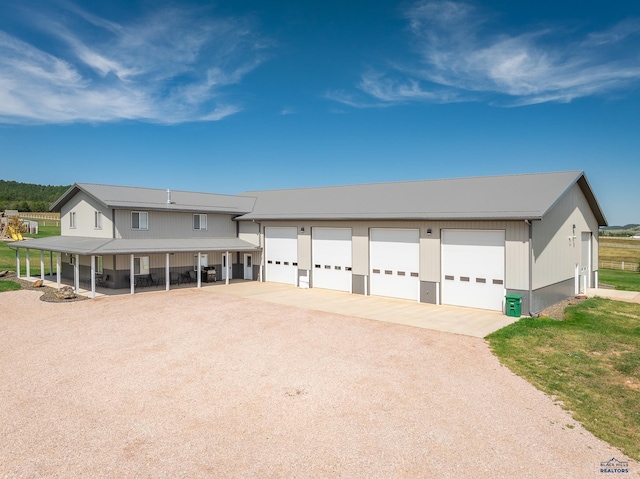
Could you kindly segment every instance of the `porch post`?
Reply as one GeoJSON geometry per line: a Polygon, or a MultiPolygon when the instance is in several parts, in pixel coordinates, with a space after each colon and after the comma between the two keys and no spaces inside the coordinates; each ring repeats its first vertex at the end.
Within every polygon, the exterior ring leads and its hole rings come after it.
{"type": "Polygon", "coordinates": [[[27,280],[30,280],[31,279],[30,270],[30,249],[28,248],[26,248],[26,276],[27,280]]]}
{"type": "Polygon", "coordinates": [[[53,276],[53,253],[54,252],[50,251],[50,259],[49,263],[50,269],[50,276],[53,276]]]}
{"type": "Polygon", "coordinates": [[[91,255],[91,298],[94,299],[95,297],[95,255],[91,255]]]}
{"type": "Polygon", "coordinates": [[[56,252],[56,273],[57,289],[60,290],[61,286],[61,254],[60,252],[56,252]]]}
{"type": "Polygon", "coordinates": [[[44,263],[44,251],[41,250],[40,253],[40,279],[44,281],[45,272],[44,271],[45,268],[44,263]]]}
{"type": "Polygon", "coordinates": [[[201,288],[201,254],[202,253],[198,252],[197,265],[197,287],[200,288],[201,288]]]}
{"type": "Polygon", "coordinates": [[[21,278],[20,267],[20,249],[18,248],[16,248],[16,268],[17,278],[19,279],[21,278]]]}
{"type": "Polygon", "coordinates": [[[134,294],[135,292],[134,270],[134,254],[130,254],[130,290],[131,294],[134,294]]]}
{"type": "Polygon", "coordinates": [[[230,254],[227,250],[226,255],[226,265],[225,284],[228,285],[229,283],[230,262],[230,254]]]}
{"type": "Polygon", "coordinates": [[[166,282],[165,280],[166,286],[165,284],[166,291],[170,291],[170,254],[166,252],[165,271],[165,276],[166,282]]]}
{"type": "Polygon", "coordinates": [[[74,268],[74,282],[75,292],[78,293],[79,291],[79,255],[77,254],[75,255],[74,268]]]}

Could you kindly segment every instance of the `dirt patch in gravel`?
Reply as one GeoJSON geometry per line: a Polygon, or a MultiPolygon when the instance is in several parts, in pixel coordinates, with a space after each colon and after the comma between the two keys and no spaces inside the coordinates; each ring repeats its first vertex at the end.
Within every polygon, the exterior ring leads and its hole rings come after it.
{"type": "MultiPolygon", "coordinates": [[[[516,478],[601,478],[600,463],[613,458],[628,460],[620,451],[595,438],[548,397],[499,364],[482,339],[238,298],[203,290],[188,289],[112,297],[65,304],[43,303],[29,290],[1,293],[2,305],[13,314],[0,316],[0,477],[31,477],[312,478],[423,478],[431,477],[516,478]]],[[[637,477],[638,463],[629,461],[630,477],[637,477]]]]}

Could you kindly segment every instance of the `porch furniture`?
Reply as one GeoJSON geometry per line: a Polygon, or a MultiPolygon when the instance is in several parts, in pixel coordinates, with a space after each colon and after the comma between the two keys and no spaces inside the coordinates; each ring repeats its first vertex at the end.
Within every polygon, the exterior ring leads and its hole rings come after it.
{"type": "Polygon", "coordinates": [[[180,276],[178,273],[174,272],[170,272],[170,284],[179,284],[180,282],[180,276]]]}
{"type": "Polygon", "coordinates": [[[212,282],[216,282],[217,278],[217,275],[215,267],[208,267],[204,269],[202,277],[202,280],[208,283],[212,282]]]}

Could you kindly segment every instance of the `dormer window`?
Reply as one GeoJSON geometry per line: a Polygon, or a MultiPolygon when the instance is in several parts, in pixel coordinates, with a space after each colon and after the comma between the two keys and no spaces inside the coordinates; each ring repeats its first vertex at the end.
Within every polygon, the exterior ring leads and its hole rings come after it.
{"type": "Polygon", "coordinates": [[[99,211],[95,211],[94,214],[94,228],[97,229],[102,229],[102,213],[99,211]]]}
{"type": "Polygon", "coordinates": [[[148,212],[143,212],[133,211],[131,214],[131,228],[135,230],[148,230],[148,212]]]}
{"type": "Polygon", "coordinates": [[[193,217],[193,229],[196,230],[207,230],[207,215],[205,214],[194,214],[193,217]]]}

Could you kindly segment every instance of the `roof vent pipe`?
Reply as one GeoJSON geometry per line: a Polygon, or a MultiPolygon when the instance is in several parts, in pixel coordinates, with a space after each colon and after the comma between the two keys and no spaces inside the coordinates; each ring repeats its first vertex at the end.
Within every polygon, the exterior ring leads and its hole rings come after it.
{"type": "Polygon", "coordinates": [[[171,204],[172,203],[171,198],[171,190],[169,189],[167,189],[167,204],[171,204]]]}

